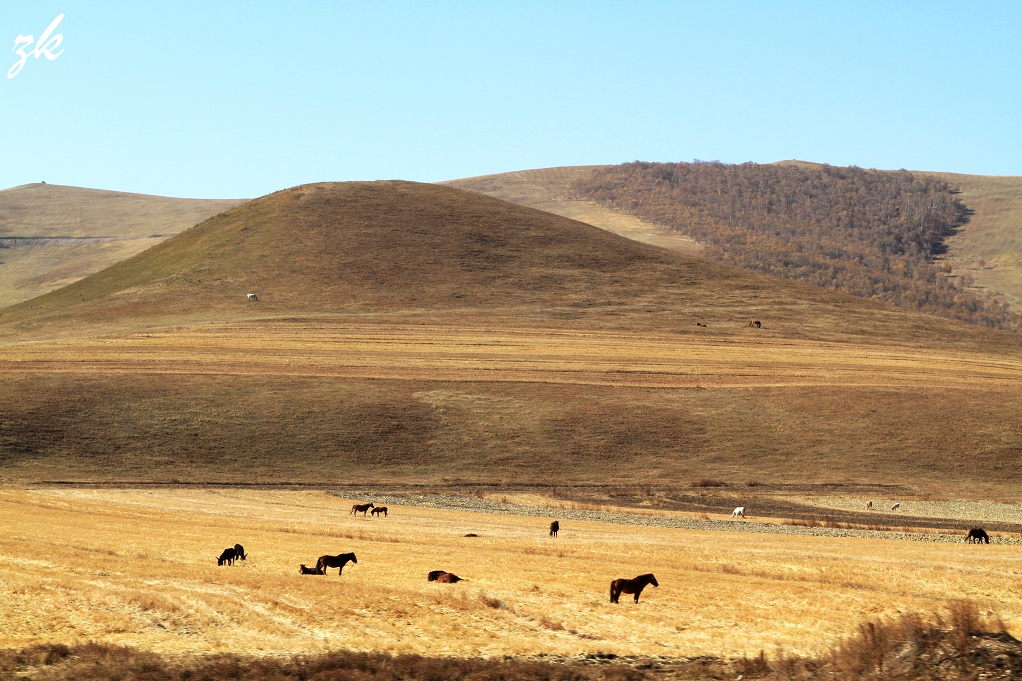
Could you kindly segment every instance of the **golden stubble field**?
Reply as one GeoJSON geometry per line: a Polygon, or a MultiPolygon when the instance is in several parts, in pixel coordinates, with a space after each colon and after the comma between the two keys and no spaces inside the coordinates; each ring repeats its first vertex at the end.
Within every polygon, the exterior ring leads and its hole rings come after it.
{"type": "Polygon", "coordinates": [[[387,518],[351,517],[352,501],[322,491],[89,489],[41,489],[0,491],[0,647],[12,648],[47,642],[104,641],[170,654],[227,651],[264,656],[343,649],[467,657],[571,655],[593,652],[672,657],[703,655],[730,657],[768,652],[815,653],[854,631],[864,619],[942,610],[950,600],[965,598],[998,613],[1013,635],[1022,635],[1022,554],[1017,547],[663,529],[563,521],[560,538],[547,537],[548,519],[393,506],[387,518]],[[609,580],[654,571],[661,587],[648,587],[637,605],[624,597],[618,606],[608,603],[609,580]],[[319,555],[355,551],[359,562],[325,576],[300,576],[298,564],[312,564],[319,555]],[[238,542],[244,544],[250,558],[233,566],[216,566],[219,550],[238,542]],[[426,582],[426,572],[443,568],[468,579],[454,586],[426,582]]]}

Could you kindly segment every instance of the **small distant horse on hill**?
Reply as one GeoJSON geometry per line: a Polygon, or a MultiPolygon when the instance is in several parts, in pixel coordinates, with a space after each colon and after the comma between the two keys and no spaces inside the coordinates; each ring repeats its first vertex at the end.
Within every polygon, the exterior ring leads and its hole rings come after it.
{"type": "Polygon", "coordinates": [[[984,543],[989,544],[990,542],[988,534],[981,528],[974,528],[969,530],[966,540],[969,543],[984,543]]]}
{"type": "Polygon", "coordinates": [[[364,517],[369,510],[369,509],[374,507],[374,503],[370,502],[366,504],[357,504],[353,505],[349,515],[357,515],[358,512],[362,512],[364,517]]]}
{"type": "Polygon", "coordinates": [[[225,564],[232,565],[237,557],[236,549],[232,548],[226,548],[218,558],[218,566],[221,566],[225,564]]]}
{"type": "Polygon", "coordinates": [[[641,592],[648,584],[652,584],[655,588],[659,586],[655,577],[651,572],[637,577],[633,579],[617,579],[611,582],[610,589],[610,603],[618,603],[621,593],[634,594],[634,602],[638,603],[641,592]]]}
{"type": "Polygon", "coordinates": [[[375,516],[382,513],[383,517],[387,517],[388,513],[388,508],[384,506],[382,507],[374,507],[371,512],[371,515],[375,516]]]}
{"type": "Polygon", "coordinates": [[[315,568],[310,568],[303,564],[300,564],[300,574],[307,575],[324,575],[325,571],[322,569],[317,567],[315,568]]]}
{"type": "Polygon", "coordinates": [[[899,509],[901,505],[900,502],[897,502],[893,504],[891,508],[891,511],[894,511],[899,509]]]}
{"type": "Polygon", "coordinates": [[[551,523],[549,535],[553,537],[557,537],[559,530],[559,521],[556,520],[551,523]]]}
{"type": "Polygon", "coordinates": [[[326,555],[319,557],[316,568],[323,570],[324,575],[327,568],[339,568],[339,575],[343,573],[343,568],[348,562],[357,563],[357,558],[353,552],[334,556],[326,555]]]}

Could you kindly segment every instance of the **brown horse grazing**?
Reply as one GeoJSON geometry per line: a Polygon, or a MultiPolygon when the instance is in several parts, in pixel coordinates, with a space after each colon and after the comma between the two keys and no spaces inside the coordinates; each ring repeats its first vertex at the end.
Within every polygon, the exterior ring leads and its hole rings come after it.
{"type": "Polygon", "coordinates": [[[325,573],[323,569],[319,568],[310,568],[303,564],[300,564],[300,574],[307,575],[324,575],[325,573]]]}
{"type": "Polygon", "coordinates": [[[316,568],[322,570],[324,575],[327,568],[339,568],[339,575],[341,574],[345,565],[349,562],[356,563],[358,562],[354,553],[347,553],[334,556],[326,555],[319,557],[316,568]]]}
{"type": "Polygon", "coordinates": [[[549,535],[553,537],[557,537],[559,530],[559,521],[554,520],[550,526],[550,531],[549,535]]]}
{"type": "Polygon", "coordinates": [[[634,602],[638,603],[641,592],[648,584],[652,584],[655,588],[659,586],[655,576],[651,573],[638,576],[633,579],[617,579],[611,582],[610,589],[610,603],[619,603],[619,597],[621,593],[634,594],[634,602]]]}
{"type": "Polygon", "coordinates": [[[388,514],[388,510],[385,506],[383,507],[374,507],[371,512],[371,515],[375,516],[382,513],[385,518],[388,514]]]}
{"type": "Polygon", "coordinates": [[[446,583],[444,584],[456,583],[460,581],[468,581],[452,573],[445,572],[439,575],[438,575],[435,581],[438,583],[446,583]]]}
{"type": "Polygon", "coordinates": [[[366,504],[357,504],[353,505],[351,510],[349,514],[357,515],[358,512],[362,512],[364,517],[369,509],[374,507],[374,503],[370,502],[366,504]]]}
{"type": "Polygon", "coordinates": [[[969,543],[990,543],[988,534],[981,528],[975,528],[969,530],[966,540],[969,543]]]}

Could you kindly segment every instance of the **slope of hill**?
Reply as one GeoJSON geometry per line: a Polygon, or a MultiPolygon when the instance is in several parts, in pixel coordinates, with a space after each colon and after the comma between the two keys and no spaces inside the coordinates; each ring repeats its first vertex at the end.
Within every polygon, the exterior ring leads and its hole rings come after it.
{"type": "MultiPolygon", "coordinates": [[[[1022,178],[977,176],[914,170],[913,174],[937,177],[960,189],[960,198],[973,213],[964,228],[947,240],[948,252],[943,259],[951,265],[953,277],[969,277],[967,289],[991,294],[1017,311],[1022,303],[1022,245],[1019,240],[1022,229],[1022,178]]],[[[636,217],[578,197],[572,186],[605,166],[578,166],[514,172],[453,181],[449,184],[574,218],[635,239],[695,254],[702,253],[702,245],[673,230],[645,222],[636,217]]],[[[777,164],[819,169],[823,164],[800,161],[784,161],[777,164]]]]}
{"type": "Polygon", "coordinates": [[[692,255],[699,255],[703,249],[698,243],[676,231],[645,222],[634,216],[594,202],[574,197],[572,188],[579,180],[606,166],[575,166],[513,172],[448,181],[443,184],[484,194],[590,224],[637,241],[667,248],[692,255]]]}
{"type": "Polygon", "coordinates": [[[239,204],[241,200],[198,200],[151,196],[37,183],[0,191],[0,309],[64,286],[127,258],[178,233],[217,213],[239,204]]]}
{"type": "Polygon", "coordinates": [[[451,187],[400,182],[314,184],[285,190],[231,209],[137,256],[48,295],[0,311],[0,475],[15,480],[263,482],[371,482],[679,485],[706,478],[745,483],[805,483],[860,482],[917,485],[921,490],[1017,497],[1022,479],[1022,403],[1015,399],[1022,374],[1020,337],[899,310],[829,291],[719,265],[618,236],[582,223],[451,187]]]}
{"type": "Polygon", "coordinates": [[[949,239],[949,252],[947,258],[957,276],[969,275],[973,286],[990,292],[1016,310],[1022,309],[1022,177],[977,176],[946,173],[927,173],[937,176],[960,190],[960,199],[974,212],[965,228],[949,239]]]}

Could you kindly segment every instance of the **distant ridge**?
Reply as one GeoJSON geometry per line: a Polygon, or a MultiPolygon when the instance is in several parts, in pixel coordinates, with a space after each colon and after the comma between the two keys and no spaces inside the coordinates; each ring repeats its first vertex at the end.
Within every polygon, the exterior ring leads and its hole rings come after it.
{"type": "Polygon", "coordinates": [[[243,201],[239,199],[229,200],[184,199],[39,183],[34,183],[0,191],[0,308],[32,298],[75,281],[129,257],[214,215],[243,201]]]}

